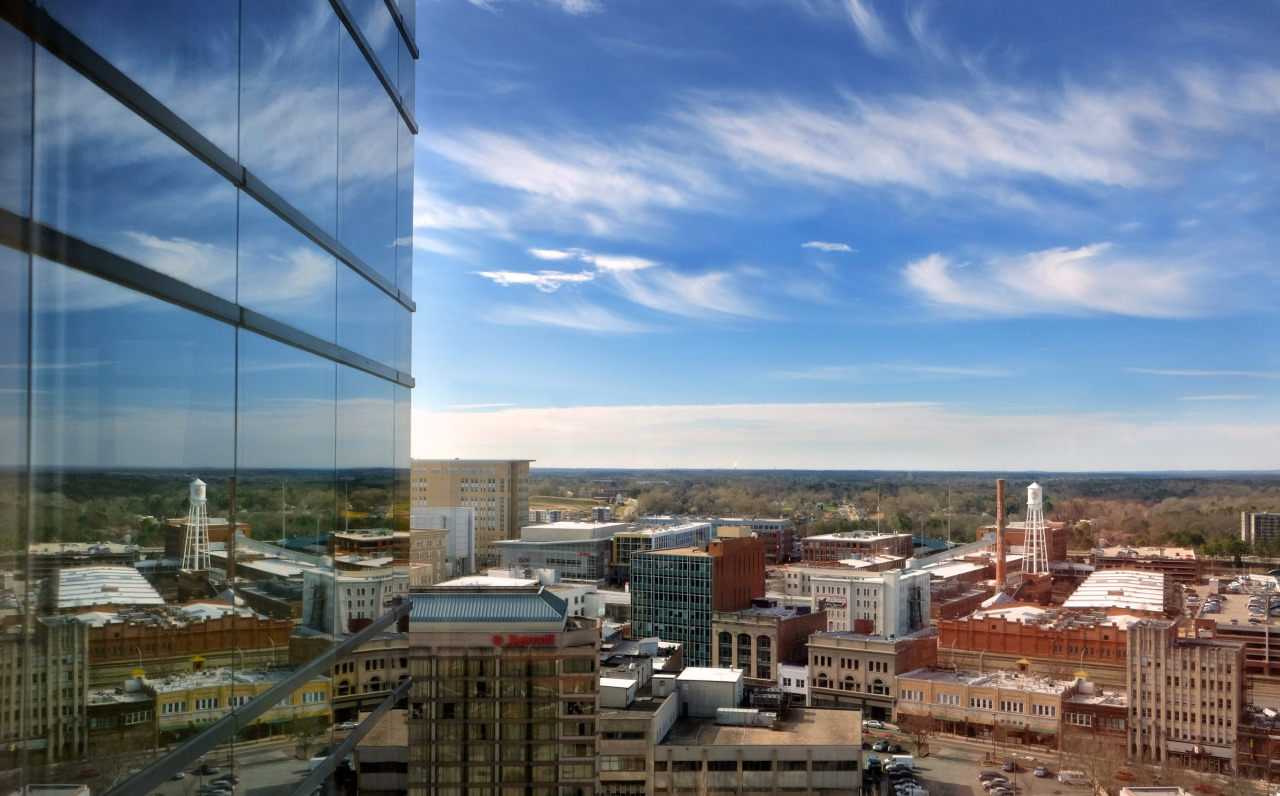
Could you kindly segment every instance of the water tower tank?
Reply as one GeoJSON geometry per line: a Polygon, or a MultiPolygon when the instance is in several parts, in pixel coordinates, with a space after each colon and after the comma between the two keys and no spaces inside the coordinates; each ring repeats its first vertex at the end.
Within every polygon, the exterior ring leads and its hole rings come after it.
{"type": "Polygon", "coordinates": [[[206,484],[198,478],[191,483],[190,498],[192,502],[204,502],[206,499],[206,484]]]}
{"type": "Polygon", "coordinates": [[[1042,502],[1042,487],[1037,483],[1033,483],[1027,488],[1028,500],[1028,504],[1037,504],[1042,502]]]}

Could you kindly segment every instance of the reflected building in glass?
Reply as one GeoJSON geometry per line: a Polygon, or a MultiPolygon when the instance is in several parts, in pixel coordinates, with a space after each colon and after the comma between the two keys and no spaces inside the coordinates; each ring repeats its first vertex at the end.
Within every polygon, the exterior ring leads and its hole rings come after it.
{"type": "MultiPolygon", "coordinates": [[[[187,514],[187,484],[197,477],[208,484],[209,515],[247,524],[259,543],[354,528],[408,529],[410,353],[414,110],[415,14],[412,0],[299,0],[295,2],[7,0],[0,2],[0,528],[0,682],[0,791],[66,774],[58,765],[85,757],[96,746],[81,684],[91,679],[96,649],[64,617],[41,616],[38,574],[27,551],[40,544],[124,544],[142,561],[162,559],[166,524],[187,514]],[[68,681],[51,684],[40,666],[55,658],[68,681]]],[[[170,602],[177,599],[158,566],[148,575],[170,602]]],[[[228,652],[222,664],[251,668],[255,662],[228,652]]],[[[138,647],[138,668],[146,671],[156,651],[138,647]]],[[[195,597],[217,600],[223,578],[195,597]]]]}

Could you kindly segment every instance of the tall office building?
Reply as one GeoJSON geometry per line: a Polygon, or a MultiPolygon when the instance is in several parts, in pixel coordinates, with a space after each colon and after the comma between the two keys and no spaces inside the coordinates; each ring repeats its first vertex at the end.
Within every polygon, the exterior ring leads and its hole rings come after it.
{"type": "Polygon", "coordinates": [[[486,460],[425,460],[413,459],[412,464],[410,495],[412,508],[473,507],[476,511],[476,566],[482,568],[499,564],[500,554],[494,543],[500,540],[520,539],[520,528],[529,523],[529,476],[530,460],[492,461],[486,460]]]}
{"type": "Polygon", "coordinates": [[[1264,542],[1271,542],[1280,537],[1280,514],[1274,513],[1259,513],[1241,512],[1241,539],[1251,546],[1264,542]]]}
{"type": "MultiPolygon", "coordinates": [[[[349,494],[388,508],[408,504],[413,179],[415,16],[410,0],[259,2],[204,0],[197,2],[5,0],[0,9],[0,550],[23,551],[33,542],[86,542],[95,533],[119,543],[186,514],[186,483],[206,481],[209,513],[227,517],[229,476],[236,475],[240,516],[259,538],[272,539],[292,524],[332,530],[349,494]]],[[[24,771],[4,791],[45,779],[44,763],[74,753],[83,715],[59,715],[59,733],[49,732],[44,718],[1,729],[0,771],[24,771]]],[[[20,571],[6,574],[21,608],[35,612],[37,582],[20,571]]],[[[0,712],[0,723],[40,715],[20,705],[0,712]]],[[[31,628],[39,617],[27,615],[17,622],[31,628]]]]}
{"type": "Polygon", "coordinates": [[[599,619],[570,615],[568,603],[542,586],[493,588],[436,586],[410,595],[410,670],[413,680],[409,700],[409,794],[463,794],[498,796],[516,792],[533,796],[587,796],[595,792],[599,746],[599,671],[601,628],[599,619]]]}
{"type": "Polygon", "coordinates": [[[631,555],[632,637],[637,638],[655,637],[684,645],[684,660],[689,666],[708,667],[712,665],[712,622],[714,612],[739,611],[750,607],[752,598],[764,596],[765,587],[765,545],[759,538],[746,537],[711,540],[704,549],[698,547],[656,550],[631,555]]]}

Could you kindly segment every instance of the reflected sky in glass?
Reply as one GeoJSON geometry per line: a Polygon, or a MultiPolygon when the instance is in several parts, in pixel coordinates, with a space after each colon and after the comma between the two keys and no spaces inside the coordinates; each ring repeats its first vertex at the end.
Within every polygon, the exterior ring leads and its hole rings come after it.
{"type": "Polygon", "coordinates": [[[335,458],[335,363],[242,329],[240,335],[239,397],[240,401],[237,458],[238,468],[298,468],[333,469],[335,458]]]}
{"type": "MultiPolygon", "coordinates": [[[[395,461],[395,384],[345,366],[338,366],[338,431],[337,440],[339,472],[359,468],[386,468],[389,472],[395,461]]],[[[392,483],[388,480],[380,484],[390,491],[392,483]]]]}
{"type": "Polygon", "coordinates": [[[396,205],[398,143],[397,128],[402,120],[359,49],[344,31],[341,49],[341,80],[338,151],[339,175],[338,238],[354,253],[390,281],[396,281],[395,243],[397,226],[396,205]]]}
{"type": "Polygon", "coordinates": [[[239,276],[238,297],[242,305],[273,317],[329,342],[336,340],[336,259],[248,195],[240,194],[239,276]]]}
{"type": "Polygon", "coordinates": [[[338,270],[338,311],[337,344],[389,366],[395,363],[396,312],[408,313],[405,308],[359,274],[344,266],[338,270]]]}
{"type": "Polygon", "coordinates": [[[395,82],[397,71],[397,41],[402,41],[399,30],[384,0],[348,0],[347,5],[357,26],[362,32],[374,53],[390,78],[395,82]]]}
{"type": "Polygon", "coordinates": [[[32,70],[32,44],[7,23],[0,22],[0,88],[0,207],[25,216],[29,214],[30,192],[32,70]]]}
{"type": "Polygon", "coordinates": [[[40,88],[35,106],[35,164],[34,207],[37,220],[228,300],[235,299],[236,188],[183,149],[43,49],[36,56],[36,79],[40,88]]]}
{"type": "Polygon", "coordinates": [[[45,0],[42,4],[55,19],[232,157],[237,157],[238,88],[238,0],[200,0],[196,2],[155,2],[151,0],[112,0],[108,2],[86,2],[82,0],[45,0]]]}
{"type": "Polygon", "coordinates": [[[32,466],[37,467],[110,467],[224,468],[232,465],[234,441],[234,328],[49,261],[33,260],[32,415],[32,466]]]}
{"type": "Polygon", "coordinates": [[[413,281],[413,208],[414,186],[414,143],[415,137],[404,122],[397,124],[398,134],[397,188],[396,209],[396,286],[407,295],[412,295],[413,281]]]}
{"type": "MultiPolygon", "coordinates": [[[[26,446],[26,417],[28,300],[28,255],[6,247],[0,247],[0,468],[5,468],[25,462],[26,446]]],[[[3,505],[0,501],[0,526],[6,522],[3,505]]],[[[0,493],[5,483],[0,479],[0,493]]]]}
{"type": "Polygon", "coordinates": [[[241,156],[243,164],[328,233],[336,233],[337,210],[338,36],[347,36],[326,0],[287,3],[257,2],[243,4],[242,38],[241,156]]]}

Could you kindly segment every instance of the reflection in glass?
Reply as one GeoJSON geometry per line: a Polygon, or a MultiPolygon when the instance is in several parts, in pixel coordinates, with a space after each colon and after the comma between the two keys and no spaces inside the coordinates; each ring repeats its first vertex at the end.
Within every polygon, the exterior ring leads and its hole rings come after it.
{"type": "Polygon", "coordinates": [[[396,228],[396,286],[407,295],[412,295],[413,279],[413,207],[414,185],[414,136],[404,123],[397,124],[399,142],[397,161],[396,228]]]}
{"type": "Polygon", "coordinates": [[[233,158],[237,156],[238,86],[238,0],[202,0],[198,2],[157,3],[152,0],[113,0],[107,4],[75,0],[44,0],[43,7],[69,30],[233,158]]]}
{"type": "Polygon", "coordinates": [[[123,467],[191,470],[230,467],[234,458],[234,329],[227,325],[65,267],[36,258],[33,267],[32,412],[32,467],[41,469],[123,467]]]}
{"type": "Polygon", "coordinates": [[[347,5],[357,26],[361,31],[382,67],[394,82],[397,68],[396,51],[396,42],[402,39],[385,0],[348,0],[347,5]]]}
{"type": "Polygon", "coordinates": [[[240,336],[238,441],[236,463],[240,470],[302,468],[333,471],[334,463],[334,437],[335,363],[242,329],[240,336]]]}
{"type": "Polygon", "coordinates": [[[336,233],[338,52],[340,24],[327,0],[306,0],[291,3],[255,2],[243,4],[242,25],[241,159],[246,167],[328,233],[336,233]]]}
{"type": "Polygon", "coordinates": [[[416,62],[407,44],[403,38],[397,38],[398,63],[398,72],[397,87],[403,103],[411,115],[416,117],[416,62]]]}
{"type": "Polygon", "coordinates": [[[0,88],[0,207],[25,216],[29,214],[30,192],[32,74],[32,43],[6,23],[0,22],[0,88]]]}
{"type": "Polygon", "coordinates": [[[400,385],[394,385],[395,403],[395,423],[394,486],[393,499],[396,522],[394,526],[397,530],[407,530],[409,525],[410,489],[410,465],[411,389],[400,385]]]}
{"type": "Polygon", "coordinates": [[[36,56],[36,79],[41,88],[35,103],[35,159],[34,212],[36,220],[221,297],[234,300],[235,271],[236,191],[233,185],[42,48],[36,56]]]}
{"type": "Polygon", "coordinates": [[[0,552],[24,548],[22,514],[23,486],[26,469],[26,438],[28,294],[28,255],[0,246],[0,552]]]}
{"type": "Polygon", "coordinates": [[[335,340],[336,310],[336,260],[251,197],[242,194],[240,200],[239,303],[330,342],[335,340]]]}
{"type": "Polygon", "coordinates": [[[338,239],[363,261],[392,282],[396,280],[395,242],[396,236],[397,127],[401,122],[397,112],[357,46],[344,31],[341,43],[341,90],[339,95],[338,178],[338,239]]]}
{"type": "Polygon", "coordinates": [[[344,266],[338,269],[338,311],[337,344],[384,364],[391,365],[395,361],[396,347],[397,314],[409,311],[359,274],[344,266]]]}

